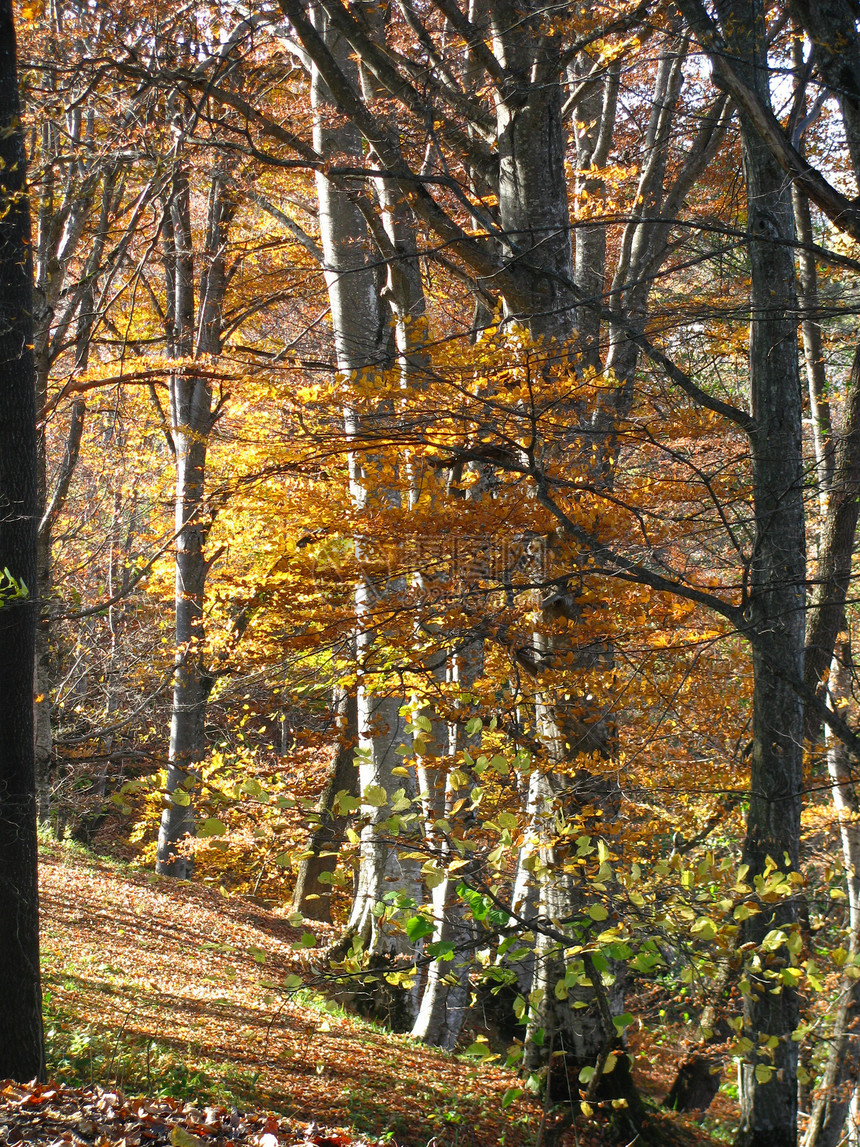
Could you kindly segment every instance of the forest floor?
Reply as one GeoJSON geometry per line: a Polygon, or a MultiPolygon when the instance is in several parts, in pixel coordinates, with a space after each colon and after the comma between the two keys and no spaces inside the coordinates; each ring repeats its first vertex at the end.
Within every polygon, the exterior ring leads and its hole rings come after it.
{"type": "MultiPolygon", "coordinates": [[[[575,1122],[544,1111],[528,1092],[508,1102],[518,1080],[501,1067],[438,1051],[360,1019],[308,989],[284,991],[287,976],[313,977],[314,953],[283,914],[247,899],[161,878],[75,847],[44,844],[41,861],[42,949],[49,1087],[0,1085],[0,1143],[70,1144],[74,1147],[196,1147],[232,1143],[265,1147],[388,1144],[398,1147],[595,1147],[612,1139],[577,1111],[575,1122]]],[[[723,1142],[733,1128],[733,1104],[720,1096],[707,1124],[718,1140],[694,1120],[658,1110],[680,1055],[678,1033],[665,1032],[659,1039],[637,1038],[635,1076],[649,1107],[648,1130],[637,1143],[683,1147],[723,1142]]]]}

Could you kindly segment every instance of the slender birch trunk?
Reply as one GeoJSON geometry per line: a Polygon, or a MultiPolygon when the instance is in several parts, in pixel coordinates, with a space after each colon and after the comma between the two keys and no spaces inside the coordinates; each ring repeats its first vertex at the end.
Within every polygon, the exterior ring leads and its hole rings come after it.
{"type": "MultiPolygon", "coordinates": [[[[93,141],[94,120],[78,107],[67,116],[66,135],[61,142],[57,125],[47,119],[40,128],[40,155],[43,169],[39,186],[34,271],[34,352],[37,410],[47,408],[49,376],[57,358],[63,353],[70,328],[74,327],[74,373],[86,370],[95,318],[95,283],[103,264],[115,205],[117,166],[83,158],[66,166],[62,180],[55,175],[57,156],[70,139],[84,157],[93,141]],[[94,213],[98,216],[80,279],[73,287],[69,282],[70,272],[94,213]]],[[[41,612],[37,630],[34,687],[34,714],[37,790],[40,822],[49,820],[53,741],[51,723],[52,654],[49,610],[53,595],[52,532],[67,497],[80,452],[86,409],[84,400],[73,402],[63,456],[50,486],[44,420],[40,417],[37,441],[37,465],[40,517],[38,533],[38,569],[41,612]]],[[[48,82],[56,81],[52,71],[48,82]]]]}
{"type": "MultiPolygon", "coordinates": [[[[206,704],[214,679],[205,662],[203,610],[209,561],[204,550],[212,519],[205,492],[207,442],[216,417],[210,378],[196,370],[193,361],[175,368],[170,379],[170,428],[175,457],[175,663],[166,800],[160,824],[156,872],[182,879],[192,876],[193,860],[181,852],[181,843],[195,833],[193,796],[197,781],[197,767],[204,747],[203,728],[206,704]]],[[[194,253],[191,226],[189,176],[177,144],[172,186],[165,221],[168,345],[172,360],[214,360],[221,352],[221,325],[226,284],[226,242],[234,205],[227,193],[224,175],[216,168],[211,177],[208,218],[199,293],[199,309],[195,309],[194,253]]]]}

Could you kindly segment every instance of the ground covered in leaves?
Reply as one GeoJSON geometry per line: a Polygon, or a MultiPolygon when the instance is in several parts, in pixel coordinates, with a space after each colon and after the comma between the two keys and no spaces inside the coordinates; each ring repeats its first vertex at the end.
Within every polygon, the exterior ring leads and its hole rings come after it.
{"type": "MultiPolygon", "coordinates": [[[[46,846],[42,858],[43,971],[49,1086],[0,1085],[0,1143],[74,1144],[78,1147],[203,1147],[233,1143],[264,1147],[346,1147],[350,1144],[394,1144],[400,1147],[480,1147],[575,1144],[590,1147],[603,1141],[602,1133],[580,1117],[563,1128],[527,1093],[505,1107],[502,1099],[516,1081],[509,1071],[431,1049],[363,1021],[298,982],[313,983],[316,967],[309,935],[290,926],[286,913],[202,887],[167,880],[60,846],[46,846]]],[[[711,1141],[695,1123],[656,1113],[651,1122],[655,1142],[691,1145],[711,1141]]]]}

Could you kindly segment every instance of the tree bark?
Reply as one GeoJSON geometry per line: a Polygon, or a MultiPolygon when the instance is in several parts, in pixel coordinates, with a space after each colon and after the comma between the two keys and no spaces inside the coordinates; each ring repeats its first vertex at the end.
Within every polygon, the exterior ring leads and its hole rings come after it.
{"type": "Polygon", "coordinates": [[[310,855],[301,861],[293,896],[293,909],[302,913],[305,918],[330,923],[332,886],[320,880],[321,875],[335,872],[337,864],[337,854],[348,818],[334,812],[335,799],[338,793],[344,792],[353,797],[358,796],[358,772],[355,762],[355,755],[358,739],[358,713],[355,693],[336,685],[336,715],[338,726],[338,737],[327,782],[317,805],[319,822],[312,832],[306,850],[310,855]]]}
{"type": "MultiPolygon", "coordinates": [[[[450,943],[454,945],[452,959],[437,959],[429,964],[417,1016],[412,1031],[413,1036],[435,1046],[453,1051],[458,1041],[470,998],[469,974],[477,935],[474,926],[467,918],[463,902],[456,890],[461,879],[468,881],[473,874],[471,864],[467,864],[453,876],[446,871],[444,878],[432,891],[432,911],[435,927],[431,943],[450,943]]],[[[450,786],[448,770],[437,757],[446,739],[449,758],[453,758],[474,739],[467,737],[462,722],[455,722],[443,734],[437,714],[432,721],[424,770],[427,779],[421,786],[426,794],[427,808],[425,814],[429,839],[437,835],[434,822],[438,818],[463,822],[465,812],[451,813],[460,795],[450,786]],[[431,754],[435,750],[436,760],[431,754]]],[[[467,689],[473,687],[483,668],[483,644],[477,639],[451,658],[451,678],[467,689]]],[[[437,862],[444,868],[452,858],[450,846],[440,841],[437,862]]]]}
{"type": "MultiPolygon", "coordinates": [[[[797,361],[795,277],[790,244],[794,236],[790,190],[779,167],[751,121],[741,115],[741,133],[747,194],[751,322],[749,355],[751,410],[755,425],[751,436],[755,531],[746,614],[753,643],[753,738],[749,809],[742,859],[750,883],[773,867],[783,872],[797,871],[799,859],[803,728],[803,705],[783,672],[802,678],[804,654],[805,526],[804,522],[801,388],[797,361]]],[[[754,1047],[740,1069],[741,1120],[735,1147],[794,1147],[797,1133],[797,1044],[791,1037],[799,1018],[797,990],[779,977],[790,956],[783,947],[746,969],[745,1030],[754,1047]],[[770,1053],[763,1049],[763,1041],[774,1037],[776,1045],[770,1053]]],[[[769,105],[764,9],[759,0],[735,0],[722,6],[721,15],[739,69],[769,105]]],[[[761,906],[742,926],[742,941],[758,945],[771,929],[792,929],[798,918],[794,897],[761,906]]]]}
{"type": "MultiPolygon", "coordinates": [[[[835,435],[833,474],[829,495],[827,512],[820,531],[816,582],[810,595],[806,633],[805,681],[809,687],[826,697],[826,678],[837,636],[843,623],[845,603],[850,582],[854,543],[860,508],[860,344],[854,354],[841,427],[835,435]]],[[[805,736],[811,744],[817,740],[821,724],[819,715],[808,705],[805,721],[805,736]]]]}
{"type": "MultiPolygon", "coordinates": [[[[319,171],[316,178],[324,268],[331,309],[337,369],[347,375],[391,362],[388,325],[381,304],[382,280],[364,216],[348,190],[319,171]]],[[[356,625],[358,746],[356,753],[360,791],[377,786],[389,794],[403,784],[392,771],[402,763],[397,751],[407,740],[402,698],[391,693],[376,669],[372,619],[381,600],[399,588],[384,577],[363,576],[356,586],[356,625]]],[[[383,929],[374,910],[386,894],[401,890],[419,899],[416,863],[401,862],[395,849],[377,827],[389,816],[385,807],[367,806],[363,809],[367,822],[362,832],[356,889],[346,935],[362,937],[365,952],[377,959],[410,952],[404,935],[383,929]]],[[[329,160],[354,159],[363,155],[362,135],[353,123],[344,120],[320,69],[311,67],[311,95],[314,114],[314,147],[329,160]]],[[[355,100],[360,100],[358,71],[350,44],[330,26],[323,10],[314,10],[315,34],[321,37],[344,84],[348,84],[355,100]]],[[[389,505],[392,495],[375,481],[373,458],[350,457],[351,490],[360,511],[374,504],[389,505]]],[[[354,410],[345,410],[346,431],[349,437],[360,437],[361,425],[354,410]]],[[[355,548],[360,562],[367,545],[358,537],[355,548]]]]}
{"type": "Polygon", "coordinates": [[[39,960],[35,774],[33,730],[33,688],[35,633],[38,612],[37,585],[37,482],[32,270],[29,206],[26,189],[26,166],[18,96],[15,37],[11,2],[4,0],[0,4],[0,271],[0,553],[0,923],[0,975],[6,986],[0,1016],[0,1076],[24,1081],[44,1075],[44,1061],[39,960]]]}
{"type": "MultiPolygon", "coordinates": [[[[193,861],[180,850],[181,841],[195,834],[193,795],[197,780],[197,766],[203,750],[203,727],[206,704],[214,679],[205,664],[203,610],[206,582],[210,564],[204,550],[212,519],[205,492],[207,444],[217,413],[213,410],[211,382],[190,365],[175,369],[170,379],[171,431],[175,455],[175,669],[165,806],[160,823],[156,868],[157,873],[184,879],[193,875],[193,861]]],[[[221,350],[221,321],[226,282],[225,249],[234,205],[226,193],[224,176],[217,167],[212,174],[198,309],[195,313],[194,266],[188,175],[184,162],[177,156],[166,224],[169,352],[173,359],[217,357],[221,350]]]]}

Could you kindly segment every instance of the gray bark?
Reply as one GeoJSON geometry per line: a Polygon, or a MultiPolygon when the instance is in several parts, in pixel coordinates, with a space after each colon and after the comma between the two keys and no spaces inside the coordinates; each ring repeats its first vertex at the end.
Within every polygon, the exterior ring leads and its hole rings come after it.
{"type": "MultiPolygon", "coordinates": [[[[853,551],[857,525],[860,493],[860,345],[854,354],[841,426],[834,436],[833,474],[829,492],[827,512],[819,536],[817,577],[810,596],[806,635],[806,684],[822,696],[826,695],[825,679],[838,633],[843,623],[844,608],[851,577],[853,551]]],[[[821,723],[820,716],[808,705],[805,722],[805,735],[812,744],[816,740],[821,723]]]]}
{"type": "MultiPolygon", "coordinates": [[[[777,243],[794,238],[791,198],[780,168],[747,116],[740,116],[747,195],[751,322],[749,355],[751,411],[756,426],[751,436],[755,530],[747,610],[753,642],[753,738],[750,800],[742,858],[751,880],[773,862],[782,871],[796,870],[799,860],[803,725],[803,706],[784,673],[802,679],[804,655],[805,532],[803,498],[802,407],[796,348],[796,302],[793,258],[789,246],[777,243]]],[[[755,1048],[740,1069],[741,1122],[736,1147],[794,1147],[797,1131],[797,1045],[791,1037],[800,1016],[796,990],[771,978],[790,957],[783,949],[768,961],[763,972],[750,971],[751,990],[745,1001],[745,1026],[755,1048]],[[771,1057],[760,1050],[764,1036],[778,1040],[771,1057]],[[758,1065],[774,1068],[765,1080],[755,1078],[758,1065]]],[[[769,102],[764,13],[759,0],[736,0],[720,10],[737,64],[763,101],[769,102]]],[[[763,909],[742,924],[743,941],[758,944],[772,928],[790,928],[797,922],[797,903],[789,899],[763,909]]]]}
{"type": "MultiPolygon", "coordinates": [[[[366,220],[349,189],[319,172],[316,178],[324,269],[330,301],[337,366],[342,373],[349,374],[390,362],[386,316],[381,305],[382,283],[376,267],[366,220]]],[[[376,785],[389,793],[402,786],[393,771],[402,761],[395,751],[406,741],[405,718],[401,715],[402,699],[385,692],[376,673],[371,621],[381,599],[397,587],[365,577],[356,588],[356,643],[359,677],[357,698],[358,720],[357,760],[360,790],[376,785]]],[[[403,937],[382,928],[373,910],[386,893],[402,889],[418,892],[414,862],[401,863],[396,849],[386,840],[379,826],[389,815],[385,807],[364,806],[367,824],[362,832],[358,879],[347,933],[361,937],[370,956],[383,957],[406,951],[403,937]]],[[[352,159],[362,155],[362,137],[354,124],[342,120],[330,90],[318,68],[313,67],[311,96],[314,113],[314,147],[328,159],[352,159]]],[[[319,9],[314,13],[318,32],[347,83],[358,84],[358,76],[349,45],[329,24],[319,9]]],[[[376,498],[386,503],[386,491],[375,487],[372,457],[363,461],[354,455],[349,463],[353,496],[360,509],[376,498]]],[[[345,416],[348,435],[355,437],[362,432],[356,413],[347,409],[345,416]]],[[[356,549],[360,560],[364,543],[357,538],[356,549]]]]}
{"type": "MultiPolygon", "coordinates": [[[[847,1118],[860,1084],[860,981],[845,975],[840,986],[831,1036],[831,1049],[822,1078],[818,1080],[807,1126],[802,1141],[802,1147],[836,1147],[841,1142],[847,1118]]],[[[840,832],[848,895],[849,923],[848,956],[855,957],[860,949],[860,805],[854,779],[854,763],[846,746],[831,734],[827,736],[827,766],[840,832]]],[[[838,643],[828,682],[829,703],[838,712],[847,705],[851,695],[852,679],[851,653],[846,634],[838,643]]]]}
{"type": "MultiPolygon", "coordinates": [[[[109,232],[116,210],[117,165],[87,158],[65,165],[62,181],[55,174],[59,155],[70,144],[65,132],[61,140],[58,125],[46,118],[40,128],[41,177],[38,183],[38,206],[34,268],[35,273],[34,348],[37,408],[44,412],[47,407],[49,378],[55,363],[65,350],[70,331],[75,324],[73,372],[86,370],[91,336],[95,321],[95,282],[104,265],[109,232]],[[89,238],[87,256],[77,282],[69,281],[93,215],[97,218],[89,238]]],[[[40,518],[38,534],[38,570],[41,613],[37,632],[34,683],[34,727],[39,820],[49,820],[53,741],[51,725],[52,656],[49,608],[54,594],[52,560],[52,531],[66,501],[79,456],[85,415],[85,402],[79,398],[73,403],[63,456],[53,476],[49,472],[43,417],[39,421],[37,448],[40,518]]],[[[87,155],[94,128],[92,117],[77,109],[67,117],[66,132],[82,155],[87,155]]],[[[48,83],[55,86],[56,74],[50,70],[48,83]]]]}
{"type": "Polygon", "coordinates": [[[490,18],[494,53],[505,76],[504,88],[496,94],[496,130],[499,161],[499,218],[513,277],[519,286],[515,298],[505,297],[507,314],[528,326],[532,334],[567,342],[575,325],[575,306],[568,285],[573,282],[573,262],[567,184],[565,174],[566,142],[563,115],[563,89],[560,80],[560,45],[557,37],[543,35],[544,5],[506,1],[494,6],[490,18]]]}
{"type": "Polygon", "coordinates": [[[812,425],[820,502],[823,515],[827,512],[827,495],[833,483],[834,462],[832,430],[822,336],[817,271],[815,257],[810,249],[814,242],[814,237],[808,199],[798,187],[792,186],[792,197],[796,234],[800,246],[798,250],[798,301],[801,311],[801,328],[807,384],[810,418],[812,425]]]}
{"type": "MultiPolygon", "coordinates": [[[[446,871],[444,878],[432,891],[432,908],[435,927],[431,943],[454,943],[453,959],[438,959],[429,964],[417,1016],[412,1031],[413,1036],[433,1045],[453,1050],[458,1041],[471,995],[469,977],[476,938],[474,926],[467,918],[463,902],[457,894],[457,884],[472,875],[471,866],[467,864],[453,876],[446,871]]],[[[454,823],[462,823],[466,815],[464,809],[455,815],[452,810],[462,793],[450,787],[448,772],[439,759],[447,741],[448,755],[453,758],[471,743],[461,722],[452,723],[444,735],[437,716],[432,723],[421,788],[427,795],[426,818],[430,840],[435,834],[432,822],[438,817],[454,823]]],[[[468,689],[478,678],[483,666],[483,649],[480,641],[473,641],[450,659],[452,679],[468,689]]],[[[450,847],[441,841],[438,846],[438,863],[445,868],[452,857],[450,847]]]]}
{"type": "MultiPolygon", "coordinates": [[[[210,379],[191,364],[175,368],[170,378],[170,429],[175,452],[175,664],[165,805],[160,824],[156,868],[157,873],[184,879],[193,873],[192,859],[181,852],[181,842],[195,833],[193,795],[197,778],[197,767],[203,748],[203,726],[206,703],[214,681],[205,664],[203,610],[206,581],[210,563],[204,550],[212,518],[205,491],[207,441],[215,420],[210,379]]],[[[225,190],[225,181],[219,169],[212,173],[198,308],[195,312],[194,256],[187,167],[177,153],[165,222],[168,350],[171,359],[216,358],[221,349],[221,322],[226,280],[226,242],[234,205],[225,190]]]]}

